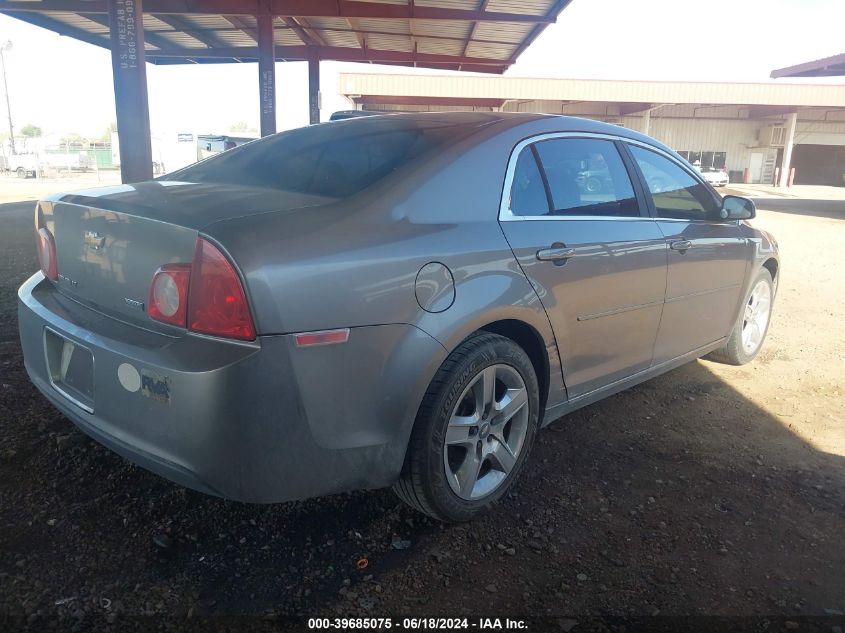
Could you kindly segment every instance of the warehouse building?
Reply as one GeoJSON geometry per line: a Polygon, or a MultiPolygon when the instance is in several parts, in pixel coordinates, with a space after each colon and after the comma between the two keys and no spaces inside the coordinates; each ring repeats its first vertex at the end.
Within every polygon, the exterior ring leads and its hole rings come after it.
{"type": "Polygon", "coordinates": [[[785,187],[789,182],[789,169],[782,169],[785,164],[795,169],[794,183],[845,186],[845,86],[768,83],[726,83],[542,79],[509,77],[396,75],[346,73],[340,74],[340,92],[359,109],[386,111],[476,110],[549,113],[589,117],[638,130],[657,138],[703,168],[722,168],[729,172],[732,182],[775,183],[785,187]]]}

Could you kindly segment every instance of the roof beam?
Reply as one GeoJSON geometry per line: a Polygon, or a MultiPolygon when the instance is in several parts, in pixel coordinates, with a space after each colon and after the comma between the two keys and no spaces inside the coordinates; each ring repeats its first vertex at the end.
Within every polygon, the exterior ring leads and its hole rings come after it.
{"type": "MultiPolygon", "coordinates": [[[[410,35],[403,33],[398,33],[394,31],[388,31],[368,29],[363,29],[359,27],[351,26],[351,28],[331,27],[320,27],[316,30],[314,26],[309,26],[310,29],[325,32],[352,33],[357,37],[363,34],[396,36],[397,35],[410,35]]],[[[428,34],[424,35],[416,34],[413,37],[418,40],[441,40],[454,41],[464,43],[468,40],[464,37],[453,36],[441,34],[428,34]]],[[[495,40],[474,38],[470,41],[480,43],[502,45],[513,46],[516,44],[512,41],[495,40]]],[[[351,24],[354,19],[348,20],[351,24]]]]}
{"type": "Polygon", "coordinates": [[[28,23],[37,26],[50,30],[60,35],[68,36],[93,45],[107,49],[110,49],[110,44],[107,37],[98,35],[70,25],[43,14],[32,12],[28,12],[8,11],[4,10],[0,12],[9,16],[28,23]]]}
{"type": "Polygon", "coordinates": [[[370,33],[360,27],[360,23],[354,18],[347,18],[347,22],[352,30],[360,47],[363,49],[367,48],[366,34],[370,33]]]}
{"type": "MultiPolygon", "coordinates": [[[[417,62],[431,65],[458,64],[467,64],[475,66],[491,66],[500,67],[509,65],[513,60],[500,60],[443,55],[384,50],[318,46],[284,46],[276,45],[275,50],[276,58],[280,60],[307,60],[312,58],[326,60],[383,63],[406,63],[417,62]]],[[[175,58],[227,58],[258,59],[258,47],[236,47],[209,49],[190,49],[173,47],[156,50],[148,50],[146,54],[148,59],[160,57],[175,58]]]]}
{"type": "MultiPolygon", "coordinates": [[[[514,52],[512,56],[515,61],[535,40],[543,31],[546,27],[548,23],[554,23],[556,19],[551,19],[551,22],[540,23],[533,27],[526,38],[525,37],[514,52]]],[[[572,0],[557,0],[548,10],[546,17],[557,16],[570,4],[572,0]]]]}
{"type": "MultiPolygon", "coordinates": [[[[222,46],[228,46],[228,44],[206,30],[197,29],[186,21],[178,16],[166,15],[161,14],[156,18],[175,29],[188,35],[201,42],[210,48],[222,46]]],[[[146,31],[147,35],[148,42],[149,40],[150,31],[146,31]]]]}
{"type": "Polygon", "coordinates": [[[258,38],[257,28],[251,26],[238,16],[221,16],[237,29],[243,32],[256,42],[257,46],[258,38]]]}
{"type": "MultiPolygon", "coordinates": [[[[156,34],[156,33],[144,30],[144,40],[150,44],[159,48],[172,48],[176,45],[171,41],[156,34]]],[[[94,14],[92,15],[84,15],[84,17],[92,21],[110,28],[110,25],[108,15],[94,14]]]]}
{"type": "Polygon", "coordinates": [[[315,33],[311,30],[306,28],[302,25],[293,17],[284,17],[283,20],[288,27],[293,31],[305,45],[316,46],[326,45],[326,43],[315,33]]]}
{"type": "MultiPolygon", "coordinates": [[[[491,12],[483,10],[458,9],[422,6],[407,4],[400,5],[352,0],[270,0],[269,5],[260,0],[168,0],[144,0],[144,12],[157,15],[174,14],[265,15],[296,17],[383,18],[390,19],[461,20],[473,21],[518,22],[542,25],[554,23],[556,14],[553,9],[548,15],[534,15],[518,13],[491,12]]],[[[8,0],[2,4],[2,11],[47,12],[107,13],[108,5],[107,0],[8,0]]],[[[567,5],[570,0],[559,0],[557,4],[567,5]]]]}
{"type": "MultiPolygon", "coordinates": [[[[466,56],[470,43],[474,39],[477,27],[478,27],[478,22],[474,21],[471,26],[470,31],[464,43],[462,52],[462,56],[466,56]]],[[[487,7],[489,0],[481,0],[477,6],[477,10],[481,11],[485,11],[487,7]]]]}

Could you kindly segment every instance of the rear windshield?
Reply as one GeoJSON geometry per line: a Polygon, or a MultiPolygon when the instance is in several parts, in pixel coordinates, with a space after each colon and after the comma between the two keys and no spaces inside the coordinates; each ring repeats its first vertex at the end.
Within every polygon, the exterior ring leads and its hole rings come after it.
{"type": "Polygon", "coordinates": [[[247,144],[167,175],[160,180],[214,183],[225,183],[276,189],[333,198],[346,198],[366,189],[417,160],[467,136],[488,122],[477,120],[456,124],[452,121],[396,116],[385,116],[336,122],[296,129],[247,144]]]}

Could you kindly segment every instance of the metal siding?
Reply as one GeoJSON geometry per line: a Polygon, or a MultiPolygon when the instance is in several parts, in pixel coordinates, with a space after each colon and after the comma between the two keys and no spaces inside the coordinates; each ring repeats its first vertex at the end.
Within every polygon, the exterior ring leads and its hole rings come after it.
{"type": "MultiPolygon", "coordinates": [[[[356,20],[358,28],[362,30],[374,31],[392,33],[408,34],[410,31],[410,25],[409,21],[382,19],[372,18],[374,19],[360,18],[356,20]]],[[[352,27],[346,26],[347,29],[352,27]]]]}
{"type": "Polygon", "coordinates": [[[289,28],[276,28],[274,31],[274,43],[277,45],[300,46],[305,44],[295,31],[289,28]]]}
{"type": "Polygon", "coordinates": [[[841,146],[845,145],[845,122],[804,122],[799,120],[796,127],[795,140],[795,145],[806,144],[829,145],[841,146]]]}
{"type": "Polygon", "coordinates": [[[406,35],[380,35],[370,34],[366,36],[368,48],[379,50],[388,50],[409,52],[413,50],[413,43],[410,37],[406,35]]]}
{"type": "Polygon", "coordinates": [[[234,28],[231,23],[219,15],[205,14],[193,14],[189,15],[183,15],[179,16],[180,21],[184,22],[189,26],[196,27],[197,29],[222,30],[230,30],[234,28]]]}
{"type": "Polygon", "coordinates": [[[712,83],[692,82],[653,82],[523,78],[519,77],[429,76],[383,75],[376,79],[370,74],[342,73],[342,85],[351,85],[350,94],[388,94],[412,96],[462,97],[469,96],[526,100],[626,102],[641,103],[668,103],[818,106],[845,107],[845,90],[842,86],[830,85],[712,83]],[[379,91],[373,89],[373,82],[378,82],[379,91]]]}
{"type": "Polygon", "coordinates": [[[516,46],[493,44],[488,44],[476,42],[471,42],[467,48],[467,56],[477,58],[486,58],[503,60],[507,60],[511,58],[515,52],[516,46]]]}
{"type": "Polygon", "coordinates": [[[522,40],[530,32],[534,25],[521,23],[504,22],[500,23],[483,22],[476,25],[474,33],[474,39],[481,40],[486,40],[519,44],[522,40]]]}

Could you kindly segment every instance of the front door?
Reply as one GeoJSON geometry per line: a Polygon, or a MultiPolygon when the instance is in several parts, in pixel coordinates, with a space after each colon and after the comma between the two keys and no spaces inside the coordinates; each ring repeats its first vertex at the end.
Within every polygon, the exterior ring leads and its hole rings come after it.
{"type": "Polygon", "coordinates": [[[500,214],[502,228],[520,264],[544,305],[556,337],[570,400],[649,368],[660,318],[666,281],[666,243],[657,225],[645,212],[643,198],[638,199],[617,144],[611,139],[564,135],[521,143],[516,163],[510,167],[508,192],[500,214]]]}
{"type": "Polygon", "coordinates": [[[679,163],[667,156],[636,145],[628,145],[650,192],[655,217],[668,245],[668,273],[665,304],[654,352],[654,364],[670,360],[719,340],[728,335],[738,315],[740,297],[751,244],[741,236],[738,221],[724,221],[719,218],[720,202],[708,187],[679,163]]]}
{"type": "Polygon", "coordinates": [[[763,161],[764,157],[763,153],[756,152],[751,154],[749,169],[749,179],[751,183],[758,183],[762,182],[763,166],[763,161]]]}

